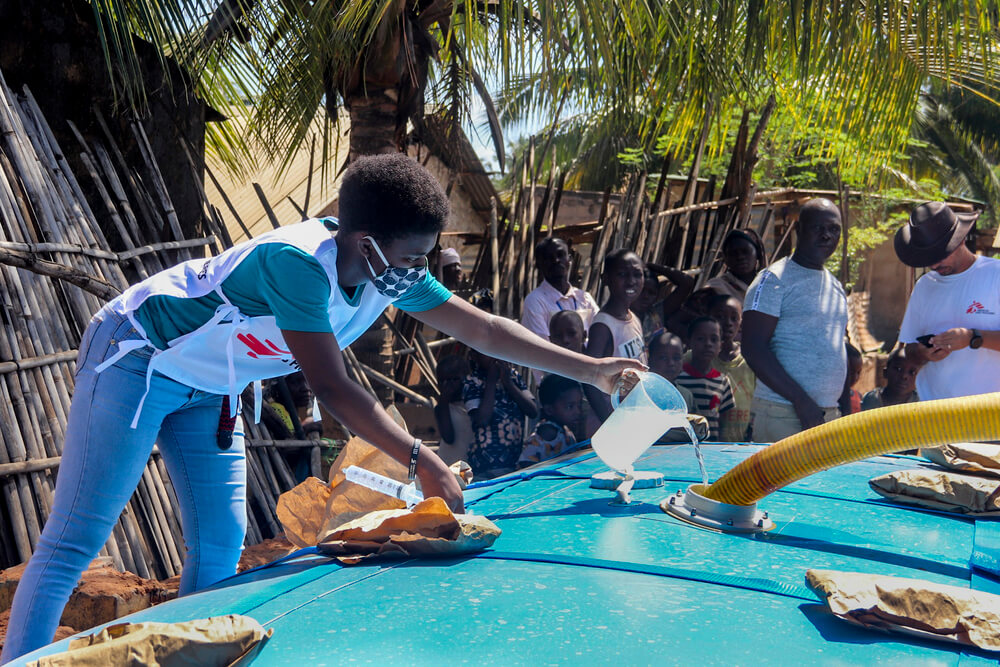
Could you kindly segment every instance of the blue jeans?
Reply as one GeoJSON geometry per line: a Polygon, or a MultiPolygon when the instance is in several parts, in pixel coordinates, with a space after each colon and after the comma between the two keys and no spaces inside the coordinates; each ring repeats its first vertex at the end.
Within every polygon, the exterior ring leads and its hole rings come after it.
{"type": "Polygon", "coordinates": [[[223,396],[191,388],[155,372],[136,430],[129,426],[146,385],[146,371],[152,349],[148,347],[133,351],[99,374],[94,368],[117,351],[117,342],[139,338],[128,319],[105,308],[95,315],[82,339],[77,362],[76,380],[52,510],[16,591],[1,661],[5,662],[45,645],[52,640],[66,602],[84,570],[106,542],[118,518],[138,484],[155,441],[158,445],[178,498],[186,552],[180,586],[180,595],[201,589],[235,573],[246,531],[246,467],[243,438],[238,427],[231,449],[219,450],[216,439],[223,396]]]}

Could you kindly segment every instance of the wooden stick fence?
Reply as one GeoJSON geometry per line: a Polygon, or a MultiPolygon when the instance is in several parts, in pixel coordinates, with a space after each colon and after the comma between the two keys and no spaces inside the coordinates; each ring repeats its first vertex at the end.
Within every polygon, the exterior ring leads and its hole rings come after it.
{"type": "MultiPolygon", "coordinates": [[[[77,346],[90,318],[104,302],[126,288],[129,283],[230,240],[206,199],[204,226],[212,232],[203,238],[183,239],[179,221],[142,127],[134,122],[130,128],[142,156],[141,164],[130,166],[103,118],[97,118],[104,137],[88,140],[74,126],[83,174],[103,210],[97,216],[29,91],[15,96],[0,74],[0,301],[4,315],[0,326],[0,568],[28,559],[52,506],[52,498],[73,387],[77,346]]],[[[117,567],[148,577],[167,577],[179,574],[184,555],[176,497],[160,453],[154,449],[136,490],[103,549],[117,567]]],[[[313,472],[318,473],[319,442],[276,441],[264,426],[250,423],[251,406],[246,407],[249,545],[276,534],[280,530],[275,513],[277,495],[294,486],[294,479],[280,451],[306,447],[312,449],[313,472]]]]}

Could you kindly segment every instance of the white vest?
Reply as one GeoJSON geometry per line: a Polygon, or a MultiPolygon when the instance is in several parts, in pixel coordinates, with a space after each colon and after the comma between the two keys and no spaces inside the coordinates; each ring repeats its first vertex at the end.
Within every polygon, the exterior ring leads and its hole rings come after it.
{"type": "MultiPolygon", "coordinates": [[[[196,389],[230,396],[231,416],[235,416],[238,394],[251,382],[255,383],[255,407],[259,416],[259,380],[291,374],[299,369],[285,342],[273,316],[247,316],[226,298],[221,288],[222,283],[256,247],[266,243],[282,243],[291,245],[314,257],[326,271],[332,289],[327,309],[332,330],[340,346],[347,347],[371,326],[395,299],[380,295],[371,285],[362,284],[359,303],[350,305],[338,284],[336,262],[337,242],[322,220],[312,219],[272,231],[228,249],[215,258],[186,261],[156,274],[131,287],[109,304],[114,311],[127,316],[144,340],[122,342],[116,354],[97,367],[99,373],[134,349],[153,345],[133,314],[149,297],[159,295],[195,299],[215,292],[223,301],[211,319],[196,330],[170,341],[166,350],[154,350],[147,373],[147,394],[153,370],[196,389]]],[[[135,428],[145,398],[144,394],[132,423],[135,428]]]]}

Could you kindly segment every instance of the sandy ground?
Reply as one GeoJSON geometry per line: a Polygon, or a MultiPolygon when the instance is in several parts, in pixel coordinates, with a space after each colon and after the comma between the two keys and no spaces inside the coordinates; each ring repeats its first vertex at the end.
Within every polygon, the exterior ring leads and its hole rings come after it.
{"type": "MultiPolygon", "coordinates": [[[[85,573],[70,599],[54,639],[58,640],[145,608],[176,598],[180,576],[161,581],[144,579],[130,572],[118,572],[109,565],[106,559],[97,559],[85,573]]],[[[298,549],[281,536],[247,548],[242,555],[238,568],[240,572],[268,563],[298,549]]],[[[0,572],[0,648],[6,633],[13,593],[26,565],[22,564],[0,572]]]]}

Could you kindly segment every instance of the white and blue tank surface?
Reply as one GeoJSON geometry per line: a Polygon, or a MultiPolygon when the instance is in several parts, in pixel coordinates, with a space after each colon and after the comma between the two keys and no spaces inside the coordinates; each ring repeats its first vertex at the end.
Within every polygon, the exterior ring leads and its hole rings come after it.
{"type": "MultiPolygon", "coordinates": [[[[996,654],[904,636],[871,632],[834,617],[804,583],[805,570],[816,568],[902,576],[999,593],[1000,523],[902,506],[879,498],[867,485],[871,477],[928,463],[916,457],[884,456],[840,466],[800,480],[767,497],[763,504],[775,528],[760,533],[722,533],[679,520],[660,510],[663,499],[702,480],[691,445],[655,446],[644,453],[634,467],[663,474],[664,487],[632,489],[630,505],[609,504],[614,492],[590,487],[591,476],[608,468],[587,449],[466,490],[467,509],[492,519],[503,531],[492,549],[468,558],[395,560],[349,566],[312,552],[230,578],[209,589],[132,615],[123,620],[174,622],[227,614],[247,614],[275,632],[253,662],[258,665],[425,664],[856,664],[889,663],[912,665],[996,664],[996,654]]],[[[705,444],[702,450],[713,480],[760,449],[747,444],[705,444]]],[[[22,658],[16,665],[66,649],[66,639],[22,658]]]]}

